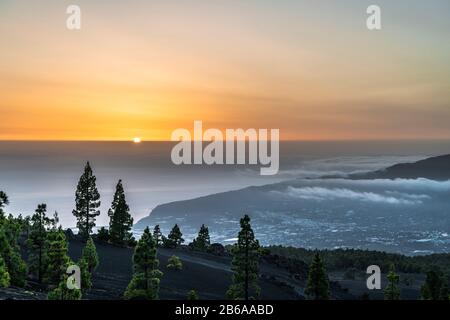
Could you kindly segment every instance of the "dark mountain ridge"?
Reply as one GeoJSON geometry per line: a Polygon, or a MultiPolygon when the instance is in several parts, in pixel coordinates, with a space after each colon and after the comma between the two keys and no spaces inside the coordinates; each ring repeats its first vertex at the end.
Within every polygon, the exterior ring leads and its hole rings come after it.
{"type": "Polygon", "coordinates": [[[441,181],[450,179],[450,154],[448,154],[429,158],[412,163],[404,163],[398,164],[379,170],[373,172],[348,175],[350,179],[394,179],[401,178],[410,179],[423,178],[441,181]]]}
{"type": "MultiPolygon", "coordinates": [[[[188,200],[171,202],[157,206],[152,212],[152,216],[157,218],[173,216],[181,218],[185,217],[190,219],[197,220],[201,223],[201,219],[209,220],[207,218],[223,212],[221,208],[227,208],[228,211],[234,211],[243,212],[250,209],[258,204],[267,200],[267,190],[283,190],[290,181],[256,187],[249,187],[233,191],[219,193],[188,200]],[[246,198],[246,202],[241,201],[246,198]]],[[[427,158],[413,163],[402,163],[372,172],[364,173],[350,174],[345,178],[354,180],[363,179],[399,179],[397,178],[409,179],[424,178],[434,180],[442,181],[450,179],[450,154],[427,158]]],[[[136,222],[135,227],[142,228],[151,224],[150,215],[136,222]]],[[[341,176],[324,176],[323,179],[344,178],[341,176]]],[[[276,209],[276,207],[271,208],[269,203],[267,209],[276,209]]]]}
{"type": "Polygon", "coordinates": [[[382,170],[361,174],[352,174],[345,177],[300,178],[261,186],[254,186],[232,191],[219,193],[188,200],[168,203],[157,206],[149,215],[136,223],[135,230],[159,224],[164,233],[168,233],[175,223],[179,225],[186,239],[191,240],[195,237],[201,224],[206,224],[209,228],[214,241],[226,244],[234,241],[239,229],[239,220],[245,212],[252,218],[252,225],[262,244],[269,245],[277,244],[308,248],[353,248],[386,251],[410,255],[446,252],[450,249],[450,236],[448,232],[450,225],[448,214],[450,207],[448,192],[450,176],[450,154],[426,159],[413,163],[398,164],[382,170]]]}

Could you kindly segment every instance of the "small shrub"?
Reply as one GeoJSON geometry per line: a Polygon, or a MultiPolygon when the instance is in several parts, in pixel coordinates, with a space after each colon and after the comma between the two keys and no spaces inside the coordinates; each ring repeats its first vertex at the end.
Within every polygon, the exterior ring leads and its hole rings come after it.
{"type": "Polygon", "coordinates": [[[168,260],[167,268],[173,269],[176,270],[182,270],[182,263],[180,259],[177,256],[173,255],[168,260]]]}
{"type": "Polygon", "coordinates": [[[97,235],[97,239],[102,242],[108,242],[110,238],[109,233],[109,232],[105,227],[101,227],[98,231],[97,235]]]}
{"type": "Polygon", "coordinates": [[[131,237],[128,241],[128,246],[131,247],[136,247],[137,244],[137,240],[133,237],[131,237]]]}
{"type": "Polygon", "coordinates": [[[0,255],[0,288],[4,287],[8,287],[10,284],[10,276],[7,269],[3,259],[0,255]]]}
{"type": "Polygon", "coordinates": [[[196,291],[194,290],[190,290],[187,295],[187,300],[199,300],[199,297],[196,291]]]}

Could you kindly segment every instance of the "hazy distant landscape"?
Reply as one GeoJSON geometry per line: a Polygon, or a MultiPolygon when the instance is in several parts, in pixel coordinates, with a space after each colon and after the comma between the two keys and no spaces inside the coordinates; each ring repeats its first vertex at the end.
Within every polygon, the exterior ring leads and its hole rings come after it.
{"type": "Polygon", "coordinates": [[[281,143],[281,173],[273,177],[261,177],[256,167],[187,167],[173,165],[169,160],[171,143],[143,143],[139,145],[123,142],[105,143],[0,142],[0,186],[10,197],[9,212],[31,214],[38,203],[46,202],[50,212],[58,211],[63,227],[74,227],[73,214],[75,184],[86,159],[92,163],[102,198],[101,214],[97,226],[107,225],[106,211],[111,201],[114,184],[119,178],[123,180],[132,215],[135,219],[135,234],[139,235],[145,225],[161,224],[163,232],[167,232],[175,223],[179,223],[187,241],[191,240],[202,223],[209,224],[212,242],[233,243],[238,227],[239,217],[246,212],[252,217],[256,234],[264,245],[280,244],[311,248],[356,248],[384,250],[412,255],[448,251],[450,247],[450,220],[448,216],[450,209],[450,182],[422,178],[389,180],[385,179],[342,179],[348,175],[375,171],[395,164],[413,162],[450,150],[450,142],[429,142],[315,142],[281,143]],[[321,179],[325,175],[333,178],[321,179]]]}
{"type": "Polygon", "coordinates": [[[450,205],[448,195],[450,188],[450,181],[440,182],[424,179],[409,180],[405,179],[393,180],[364,180],[352,181],[341,179],[324,180],[316,179],[310,180],[300,179],[261,187],[253,187],[191,200],[162,205],[153,210],[149,217],[138,222],[135,228],[147,225],[161,224],[168,230],[175,220],[192,239],[201,222],[209,225],[215,240],[222,242],[233,242],[239,214],[246,213],[251,215],[256,233],[264,245],[278,244],[309,248],[353,248],[389,251],[412,255],[429,253],[446,252],[450,249],[450,205]]]}
{"type": "MultiPolygon", "coordinates": [[[[163,314],[163,319],[217,318],[234,316],[286,319],[310,305],[258,300],[450,300],[450,25],[450,0],[310,1],[268,1],[260,0],[108,1],[0,0],[0,306],[3,300],[179,300],[172,303],[137,303],[130,307],[114,303],[93,309],[102,314],[115,308],[125,315],[140,304],[146,314],[163,314]],[[200,303],[186,300],[216,300],[200,303]]],[[[46,302],[41,313],[36,305],[28,309],[35,314],[62,315],[46,302]]],[[[336,317],[335,309],[312,304],[313,313],[327,309],[336,317]]],[[[15,315],[26,309],[8,301],[15,315]]],[[[341,305],[346,317],[354,311],[352,306],[341,305]]],[[[82,302],[85,315],[93,315],[82,302]]],[[[59,304],[66,313],[68,304],[59,304]]]]}

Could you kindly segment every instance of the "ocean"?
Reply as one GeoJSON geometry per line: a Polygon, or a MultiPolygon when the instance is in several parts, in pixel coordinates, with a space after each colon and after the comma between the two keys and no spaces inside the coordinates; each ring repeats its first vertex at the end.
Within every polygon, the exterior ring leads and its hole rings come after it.
{"type": "Polygon", "coordinates": [[[275,176],[260,176],[258,166],[237,166],[173,165],[169,156],[173,142],[144,142],[137,144],[130,142],[24,142],[2,141],[0,145],[0,189],[9,195],[10,205],[5,209],[9,213],[27,215],[32,214],[39,203],[46,203],[50,214],[57,210],[63,228],[76,226],[73,213],[76,185],[86,162],[90,161],[97,179],[98,188],[101,195],[101,214],[96,221],[98,226],[108,225],[107,211],[111,203],[115,185],[122,178],[131,213],[135,221],[147,216],[158,205],[175,201],[184,200],[250,186],[258,186],[300,178],[315,178],[329,174],[335,175],[376,170],[396,163],[416,161],[431,156],[450,153],[450,141],[332,141],[314,142],[310,141],[290,142],[280,142],[280,172],[275,176]]]}

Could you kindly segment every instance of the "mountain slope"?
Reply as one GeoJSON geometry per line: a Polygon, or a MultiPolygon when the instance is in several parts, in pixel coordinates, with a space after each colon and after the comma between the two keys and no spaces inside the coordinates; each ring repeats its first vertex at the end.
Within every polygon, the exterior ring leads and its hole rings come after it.
{"type": "MultiPolygon", "coordinates": [[[[223,213],[223,207],[230,211],[238,211],[243,212],[259,206],[257,205],[264,202],[268,210],[278,208],[267,202],[267,191],[283,190],[290,183],[289,181],[257,187],[249,187],[238,190],[220,193],[183,201],[177,201],[164,204],[157,206],[152,212],[153,216],[180,217],[178,218],[188,217],[195,220],[206,218],[213,216],[218,213],[223,213]]],[[[379,170],[367,173],[352,174],[347,177],[350,179],[395,179],[399,178],[410,179],[422,178],[442,181],[450,179],[450,154],[440,156],[432,157],[412,163],[404,163],[398,164],[379,170]]],[[[136,222],[135,227],[140,228],[149,225],[149,217],[146,217],[136,222]]],[[[343,178],[341,177],[327,176],[323,178],[343,178]]]]}
{"type": "Polygon", "coordinates": [[[422,160],[412,163],[403,163],[394,165],[384,169],[368,173],[350,175],[350,178],[355,179],[385,179],[408,178],[406,179],[425,178],[435,180],[450,180],[450,153],[449,155],[445,155],[433,157],[422,160]]]}
{"type": "Polygon", "coordinates": [[[159,224],[166,235],[176,222],[181,228],[185,239],[189,241],[194,237],[203,223],[209,226],[212,238],[215,242],[228,243],[234,241],[239,229],[239,219],[245,214],[249,214],[256,234],[264,245],[278,244],[312,248],[356,248],[387,251],[412,255],[437,252],[447,252],[450,248],[449,220],[450,202],[448,195],[450,183],[450,155],[446,155],[422,160],[415,163],[394,165],[385,169],[365,174],[351,175],[346,178],[298,179],[261,186],[220,193],[184,201],[178,201],[157,206],[148,217],[142,219],[134,226],[136,230],[159,224]]]}

